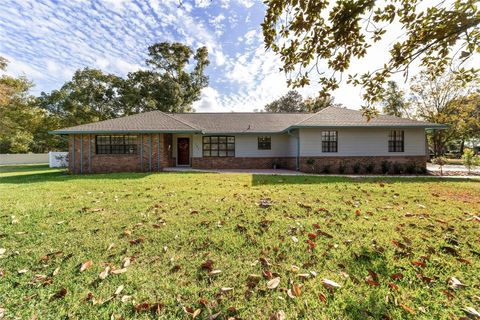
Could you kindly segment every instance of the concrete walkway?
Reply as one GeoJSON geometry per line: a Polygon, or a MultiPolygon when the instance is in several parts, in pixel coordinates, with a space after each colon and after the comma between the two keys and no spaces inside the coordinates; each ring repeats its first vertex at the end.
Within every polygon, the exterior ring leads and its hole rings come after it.
{"type": "MultiPolygon", "coordinates": [[[[466,167],[462,165],[444,165],[443,168],[443,172],[457,172],[468,173],[468,171],[466,167]]],[[[440,166],[434,164],[428,163],[427,164],[427,170],[436,172],[440,172],[440,166]]],[[[477,169],[472,169],[471,172],[476,174],[480,174],[480,167],[475,168],[477,169]]]]}

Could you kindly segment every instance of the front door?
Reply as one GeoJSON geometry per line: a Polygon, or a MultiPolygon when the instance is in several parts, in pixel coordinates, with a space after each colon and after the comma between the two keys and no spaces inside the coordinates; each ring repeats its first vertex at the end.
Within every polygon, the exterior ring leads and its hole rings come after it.
{"type": "Polygon", "coordinates": [[[177,164],[180,165],[188,165],[190,164],[189,143],[189,138],[177,138],[177,164]]]}

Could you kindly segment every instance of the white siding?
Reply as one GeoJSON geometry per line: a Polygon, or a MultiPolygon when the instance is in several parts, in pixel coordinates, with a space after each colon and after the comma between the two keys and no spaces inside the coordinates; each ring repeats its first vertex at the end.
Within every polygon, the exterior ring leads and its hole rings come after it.
{"type": "MultiPolygon", "coordinates": [[[[292,157],[296,156],[297,152],[296,138],[286,134],[267,135],[235,135],[235,157],[292,157]],[[258,136],[271,136],[271,150],[258,150],[258,136]]],[[[202,135],[192,135],[190,140],[191,146],[191,153],[193,157],[202,157],[202,135]]],[[[173,151],[176,156],[176,138],[182,135],[174,135],[174,146],[173,151]]],[[[213,133],[212,136],[216,136],[213,133]]]]}
{"type": "Polygon", "coordinates": [[[294,138],[286,134],[280,135],[239,135],[235,136],[235,153],[236,157],[287,157],[296,156],[295,150],[292,150],[291,145],[291,140],[295,140],[294,138]],[[271,150],[258,150],[258,136],[271,136],[271,150]]]}
{"type": "Polygon", "coordinates": [[[399,156],[404,155],[413,156],[426,154],[425,137],[425,131],[423,128],[399,129],[404,131],[404,139],[405,147],[404,152],[388,152],[388,137],[390,129],[380,128],[350,129],[337,129],[338,133],[338,152],[328,153],[322,153],[321,133],[323,129],[300,129],[300,153],[302,157],[309,156],[399,156]]]}

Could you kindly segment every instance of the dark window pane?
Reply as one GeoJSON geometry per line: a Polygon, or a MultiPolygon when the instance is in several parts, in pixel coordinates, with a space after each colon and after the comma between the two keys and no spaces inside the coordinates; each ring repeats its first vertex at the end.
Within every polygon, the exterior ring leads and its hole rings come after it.
{"type": "Polygon", "coordinates": [[[203,153],[203,157],[219,157],[234,156],[235,148],[235,138],[230,136],[208,136],[202,138],[203,146],[202,145],[203,153]]]}

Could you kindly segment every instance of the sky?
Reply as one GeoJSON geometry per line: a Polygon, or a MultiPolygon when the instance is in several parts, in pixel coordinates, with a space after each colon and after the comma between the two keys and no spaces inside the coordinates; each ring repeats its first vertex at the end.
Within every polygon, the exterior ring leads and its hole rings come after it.
{"type": "MultiPolygon", "coordinates": [[[[34,94],[60,88],[63,83],[71,78],[75,70],[91,66],[123,77],[129,72],[144,68],[148,46],[158,42],[175,41],[184,43],[193,48],[207,46],[211,62],[206,71],[210,79],[208,87],[202,90],[202,99],[194,104],[196,111],[211,112],[250,111],[261,109],[268,103],[287,92],[286,77],[279,69],[281,65],[278,57],[273,52],[265,50],[261,28],[265,10],[264,4],[259,0],[182,0],[181,7],[178,0],[99,0],[95,1],[81,0],[3,0],[0,12],[0,55],[11,61],[7,72],[13,75],[24,74],[35,83],[34,94]]],[[[400,29],[392,28],[391,33],[360,62],[353,61],[350,72],[373,70],[385,63],[388,56],[387,48],[398,36],[400,29]]],[[[362,103],[360,89],[343,82],[338,90],[333,93],[336,102],[353,109],[359,109],[362,103]]],[[[314,84],[299,90],[304,97],[316,95],[320,88],[318,84],[314,84]]]]}

